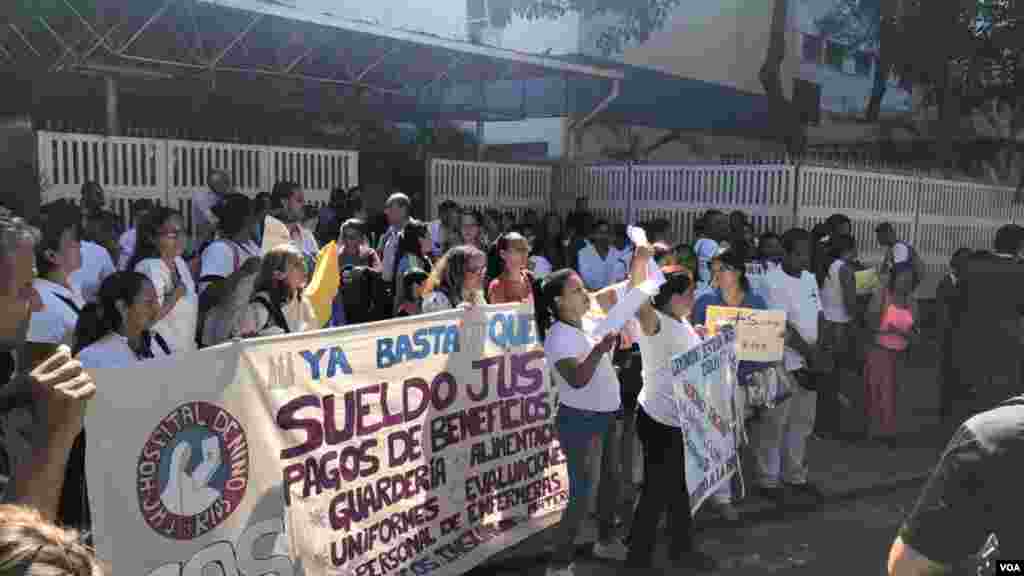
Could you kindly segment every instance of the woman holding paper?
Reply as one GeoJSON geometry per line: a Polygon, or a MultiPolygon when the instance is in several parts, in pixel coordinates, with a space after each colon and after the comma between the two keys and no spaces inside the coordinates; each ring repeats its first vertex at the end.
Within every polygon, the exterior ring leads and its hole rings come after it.
{"type": "MultiPolygon", "coordinates": [[[[572,269],[562,269],[547,276],[539,291],[535,308],[538,331],[554,381],[558,387],[559,404],[556,425],[560,445],[566,455],[569,480],[569,503],[563,514],[554,544],[555,552],[547,576],[573,576],[574,569],[575,540],[587,511],[590,491],[596,480],[591,477],[591,462],[602,442],[609,447],[608,435],[621,403],[620,384],[611,361],[611,353],[618,342],[618,334],[610,332],[600,338],[594,336],[597,327],[588,315],[593,300],[605,310],[624,297],[628,282],[613,285],[592,294],[588,293],[580,276],[572,269]]],[[[593,555],[607,559],[626,560],[627,547],[613,533],[618,488],[617,463],[611,458],[603,458],[599,497],[599,535],[593,555]]],[[[646,265],[653,253],[648,245],[638,249],[631,268],[645,276],[646,265]]]]}
{"type": "MultiPolygon", "coordinates": [[[[715,569],[716,562],[695,548],[694,529],[684,471],[682,423],[676,398],[671,369],[671,357],[700,344],[701,339],[688,320],[693,302],[694,287],[690,273],[678,265],[660,269],[666,280],[655,297],[641,306],[636,315],[640,328],[639,342],[642,359],[643,386],[639,395],[636,422],[637,432],[643,448],[644,476],[643,490],[633,520],[628,567],[640,569],[651,569],[657,529],[662,513],[667,513],[673,560],[677,566],[703,571],[715,569]]],[[[635,288],[643,284],[647,276],[647,267],[634,262],[630,281],[635,288]]],[[[639,246],[637,250],[638,260],[643,261],[647,246],[639,246]]]]}
{"type": "MultiPolygon", "coordinates": [[[[751,291],[747,276],[745,259],[743,254],[732,248],[728,248],[719,252],[712,260],[712,265],[717,271],[715,278],[716,288],[711,292],[700,296],[695,303],[692,314],[692,323],[700,329],[706,328],[708,306],[717,306],[763,310],[767,309],[767,304],[761,296],[751,291]]],[[[712,497],[723,517],[732,522],[739,520],[739,515],[732,503],[732,492],[730,483],[725,483],[712,497]]],[[[737,380],[739,385],[747,385],[755,372],[770,367],[767,365],[746,361],[740,361],[737,370],[737,380]]]]}

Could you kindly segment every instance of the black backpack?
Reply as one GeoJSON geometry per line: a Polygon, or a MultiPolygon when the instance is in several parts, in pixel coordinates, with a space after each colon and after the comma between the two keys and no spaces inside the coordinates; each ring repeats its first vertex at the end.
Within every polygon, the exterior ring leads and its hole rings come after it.
{"type": "Polygon", "coordinates": [[[264,330],[271,323],[281,329],[286,333],[291,333],[287,321],[280,307],[274,303],[264,294],[258,294],[251,299],[251,303],[258,303],[265,307],[269,313],[269,318],[268,325],[263,327],[264,330]]]}

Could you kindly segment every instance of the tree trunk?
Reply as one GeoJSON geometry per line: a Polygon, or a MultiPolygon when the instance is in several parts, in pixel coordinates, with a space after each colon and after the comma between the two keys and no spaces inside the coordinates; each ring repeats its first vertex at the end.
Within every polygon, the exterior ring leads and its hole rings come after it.
{"type": "Polygon", "coordinates": [[[871,123],[877,122],[879,118],[881,102],[887,90],[888,71],[889,71],[888,61],[884,58],[884,52],[880,50],[879,57],[875,67],[873,87],[865,113],[865,119],[871,123]]]}
{"type": "Polygon", "coordinates": [[[768,99],[770,112],[772,119],[773,131],[783,139],[789,152],[796,154],[804,149],[804,131],[797,110],[786,97],[782,85],[781,68],[785,58],[786,44],[786,25],[788,17],[788,0],[773,0],[773,12],[770,33],[770,42],[762,65],[759,72],[759,79],[768,99]]]}

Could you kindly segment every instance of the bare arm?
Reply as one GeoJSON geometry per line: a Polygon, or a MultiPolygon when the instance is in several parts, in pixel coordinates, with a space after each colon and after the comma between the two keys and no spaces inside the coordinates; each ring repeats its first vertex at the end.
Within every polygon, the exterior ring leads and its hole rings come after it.
{"type": "Polygon", "coordinates": [[[888,558],[888,576],[940,576],[952,574],[951,568],[935,563],[914,549],[909,545],[903,542],[902,538],[898,536],[892,544],[888,558]]]}
{"type": "Polygon", "coordinates": [[[73,360],[68,347],[60,347],[57,352],[26,376],[32,389],[35,425],[32,436],[30,458],[17,464],[12,491],[14,502],[38,509],[49,520],[56,522],[65,474],[67,461],[77,436],[81,432],[86,402],[95,394],[96,388],[90,375],[83,371],[77,360],[73,360]]]}
{"type": "Polygon", "coordinates": [[[607,311],[617,303],[617,293],[619,289],[624,287],[635,288],[647,280],[647,268],[649,259],[653,256],[653,247],[647,245],[636,247],[630,267],[630,274],[628,279],[595,292],[592,294],[602,308],[607,311]]]}
{"type": "MultiPolygon", "coordinates": [[[[648,263],[649,258],[653,256],[653,247],[649,246],[637,247],[637,257],[632,262],[630,274],[630,282],[633,287],[638,286],[647,280],[648,263]]],[[[657,334],[660,327],[657,315],[651,302],[647,300],[641,306],[635,314],[641,329],[645,335],[650,336],[657,334]]]]}
{"type": "Polygon", "coordinates": [[[593,348],[584,360],[580,362],[575,358],[564,358],[556,362],[555,366],[559,373],[571,387],[577,389],[582,388],[589,383],[595,372],[602,356],[610,351],[617,342],[617,334],[608,334],[593,348]]]}

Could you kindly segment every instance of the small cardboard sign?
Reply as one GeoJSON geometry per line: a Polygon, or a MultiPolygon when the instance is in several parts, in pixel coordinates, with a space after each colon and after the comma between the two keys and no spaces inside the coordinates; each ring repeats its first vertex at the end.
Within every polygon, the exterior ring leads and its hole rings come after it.
{"type": "Polygon", "coordinates": [[[784,347],[784,339],[786,324],[786,312],[779,310],[761,310],[746,308],[715,306],[708,306],[705,325],[709,338],[714,337],[719,331],[721,325],[731,325],[735,327],[737,354],[739,360],[769,363],[782,360],[784,347]]]}

